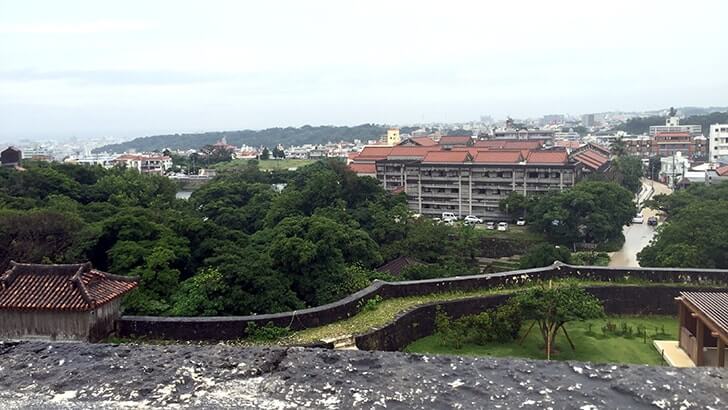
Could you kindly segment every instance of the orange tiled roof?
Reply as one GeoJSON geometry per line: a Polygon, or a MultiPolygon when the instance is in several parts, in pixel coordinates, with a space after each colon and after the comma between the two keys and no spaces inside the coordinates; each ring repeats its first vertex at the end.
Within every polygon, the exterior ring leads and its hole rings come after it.
{"type": "Polygon", "coordinates": [[[411,137],[409,140],[419,146],[436,146],[438,143],[431,138],[426,136],[421,136],[423,137],[411,137]]]}
{"type": "Polygon", "coordinates": [[[518,151],[497,151],[482,151],[474,158],[474,162],[478,163],[482,163],[517,164],[523,160],[521,153],[518,151]]]}
{"type": "Polygon", "coordinates": [[[388,146],[368,146],[364,147],[357,158],[357,160],[374,160],[385,159],[389,154],[394,147],[388,146]]]}
{"type": "Polygon", "coordinates": [[[528,156],[527,161],[530,164],[564,164],[568,162],[568,157],[566,151],[531,151],[528,156]]]}
{"type": "Polygon", "coordinates": [[[656,131],[655,136],[670,136],[689,137],[691,133],[687,132],[657,132],[656,131]]]}
{"type": "Polygon", "coordinates": [[[472,136],[442,136],[439,141],[439,145],[467,145],[472,140],[472,136]]]}
{"type": "Polygon", "coordinates": [[[88,311],[122,296],[137,287],[138,278],[119,276],[92,269],[90,263],[58,265],[26,264],[11,262],[12,268],[0,276],[0,309],[64,310],[69,311],[88,311]]]}
{"type": "Polygon", "coordinates": [[[476,147],[495,149],[536,149],[540,148],[543,143],[539,140],[480,140],[475,143],[476,147]]]}
{"type": "Polygon", "coordinates": [[[357,174],[376,174],[376,165],[373,163],[349,163],[349,169],[357,174]]]}
{"type": "Polygon", "coordinates": [[[726,165],[716,169],[716,173],[720,176],[724,176],[728,175],[728,165],[726,165]]]}
{"type": "Polygon", "coordinates": [[[462,163],[472,159],[472,157],[469,152],[465,151],[432,151],[427,154],[422,161],[422,163],[462,163]]]}
{"type": "Polygon", "coordinates": [[[574,155],[572,158],[592,169],[597,170],[609,162],[609,158],[594,150],[588,149],[574,155]]]}
{"type": "Polygon", "coordinates": [[[429,152],[434,151],[438,151],[442,148],[437,145],[433,146],[397,146],[393,147],[388,155],[388,158],[397,157],[411,157],[422,158],[429,152]]]}

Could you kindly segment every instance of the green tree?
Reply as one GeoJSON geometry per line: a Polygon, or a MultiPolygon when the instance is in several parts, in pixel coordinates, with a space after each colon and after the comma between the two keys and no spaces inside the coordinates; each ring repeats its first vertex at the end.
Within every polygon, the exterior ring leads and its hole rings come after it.
{"type": "Polygon", "coordinates": [[[260,155],[260,160],[269,160],[270,158],[270,152],[267,147],[266,148],[265,147],[260,155]]]}
{"type": "Polygon", "coordinates": [[[611,143],[610,150],[612,155],[618,157],[622,157],[627,155],[627,149],[626,144],[621,137],[615,140],[615,141],[611,143]]]}
{"type": "Polygon", "coordinates": [[[600,301],[582,288],[575,284],[532,288],[516,293],[512,298],[519,307],[524,320],[532,320],[540,331],[544,341],[546,358],[550,360],[554,350],[554,340],[559,330],[563,331],[572,348],[575,349],[564,326],[571,321],[579,321],[600,318],[604,316],[604,311],[600,301]]]}
{"type": "Polygon", "coordinates": [[[584,181],[572,188],[561,192],[553,192],[541,197],[534,204],[530,214],[530,229],[545,233],[550,240],[557,243],[570,246],[575,242],[583,241],[595,243],[602,243],[622,237],[622,226],[629,224],[636,211],[634,206],[632,193],[616,184],[602,181],[584,181]]]}
{"type": "Polygon", "coordinates": [[[532,199],[527,197],[520,193],[516,192],[512,192],[505,198],[500,200],[499,205],[499,209],[503,212],[505,212],[515,218],[526,217],[528,210],[532,205],[532,199]]]}
{"type": "Polygon", "coordinates": [[[557,261],[565,263],[571,263],[571,253],[568,248],[561,246],[544,243],[531,247],[528,251],[520,260],[520,269],[525,269],[548,266],[557,261]]]}

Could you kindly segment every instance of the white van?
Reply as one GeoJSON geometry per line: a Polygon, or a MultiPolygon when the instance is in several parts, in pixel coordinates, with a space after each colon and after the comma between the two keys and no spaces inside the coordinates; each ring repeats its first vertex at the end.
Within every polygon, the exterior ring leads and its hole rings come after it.
{"type": "Polygon", "coordinates": [[[442,215],[442,221],[446,222],[450,222],[455,221],[458,219],[452,212],[443,212],[442,215]]]}

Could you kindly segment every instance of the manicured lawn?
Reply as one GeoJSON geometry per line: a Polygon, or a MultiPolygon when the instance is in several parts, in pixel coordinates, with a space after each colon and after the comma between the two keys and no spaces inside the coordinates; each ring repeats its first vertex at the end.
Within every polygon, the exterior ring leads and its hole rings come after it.
{"type": "MultiPolygon", "coordinates": [[[[572,351],[564,335],[560,332],[556,339],[556,355],[551,359],[562,360],[660,365],[665,363],[651,343],[653,339],[664,340],[677,340],[677,319],[669,316],[613,316],[606,319],[570,323],[565,326],[577,350],[572,351]],[[624,322],[636,332],[639,325],[645,326],[648,334],[646,344],[642,337],[617,335],[612,333],[604,334],[602,329],[609,319],[620,330],[624,322]],[[663,326],[665,334],[662,333],[663,326]]],[[[489,343],[484,345],[466,344],[460,349],[442,345],[440,337],[435,334],[416,341],[408,346],[404,351],[418,353],[508,357],[518,357],[538,359],[545,359],[543,340],[538,329],[534,327],[522,345],[518,345],[518,340],[510,343],[489,343]]],[[[531,323],[524,323],[520,337],[524,335],[531,323]]]]}

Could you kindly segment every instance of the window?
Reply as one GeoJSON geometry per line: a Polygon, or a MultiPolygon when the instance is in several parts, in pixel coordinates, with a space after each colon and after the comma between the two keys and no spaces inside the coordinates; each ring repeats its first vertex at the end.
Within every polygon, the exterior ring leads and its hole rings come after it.
{"type": "Polygon", "coordinates": [[[529,172],[528,175],[529,178],[538,178],[539,174],[538,172],[529,172]]]}

